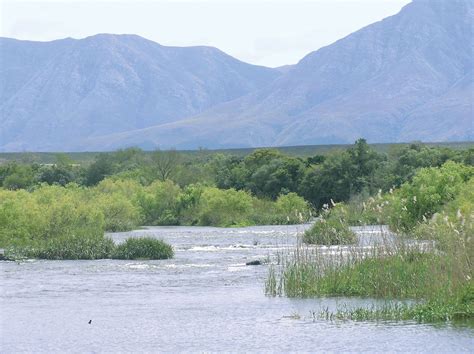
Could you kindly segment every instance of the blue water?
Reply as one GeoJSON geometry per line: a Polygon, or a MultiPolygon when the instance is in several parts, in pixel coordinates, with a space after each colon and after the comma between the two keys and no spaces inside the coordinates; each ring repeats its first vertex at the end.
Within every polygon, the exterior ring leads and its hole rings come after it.
{"type": "MultiPolygon", "coordinates": [[[[301,233],[306,226],[264,226],[230,229],[196,227],[159,227],[127,233],[111,234],[118,243],[126,237],[145,235],[164,239],[175,247],[175,259],[162,261],[128,261],[110,260],[88,261],[48,261],[0,262],[1,300],[1,328],[0,344],[2,353],[23,352],[118,352],[195,351],[292,351],[445,352],[472,352],[474,348],[474,329],[465,326],[416,324],[412,322],[374,322],[330,321],[315,319],[311,314],[326,308],[333,309],[342,306],[370,306],[374,303],[369,299],[323,298],[317,299],[290,299],[283,297],[267,297],[264,293],[264,282],[268,272],[268,266],[245,266],[246,262],[257,259],[274,262],[276,253],[294,246],[297,232],[301,233]]],[[[378,233],[372,230],[368,235],[378,233]]]]}

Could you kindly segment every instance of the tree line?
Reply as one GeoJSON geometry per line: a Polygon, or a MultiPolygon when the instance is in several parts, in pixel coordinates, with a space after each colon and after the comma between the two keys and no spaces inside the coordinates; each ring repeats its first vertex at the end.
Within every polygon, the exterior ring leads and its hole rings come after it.
{"type": "Polygon", "coordinates": [[[77,163],[64,154],[58,154],[56,163],[48,165],[33,163],[12,162],[0,165],[0,187],[11,190],[22,189],[33,189],[42,183],[65,186],[69,183],[75,183],[81,186],[94,186],[106,178],[129,179],[146,186],[157,180],[162,181],[170,180],[182,188],[195,184],[223,189],[231,189],[245,191],[260,199],[275,200],[281,195],[295,193],[304,198],[317,210],[332,201],[337,202],[346,201],[361,195],[365,196],[372,195],[380,190],[385,192],[410,180],[419,168],[428,167],[438,167],[449,160],[470,165],[474,165],[474,148],[463,150],[456,150],[444,147],[429,147],[419,143],[392,146],[387,153],[376,152],[364,139],[359,139],[349,148],[332,151],[326,154],[307,157],[296,157],[287,155],[275,149],[257,149],[245,156],[219,153],[189,155],[174,150],[146,153],[136,147],[109,153],[99,153],[92,163],[77,163]]]}

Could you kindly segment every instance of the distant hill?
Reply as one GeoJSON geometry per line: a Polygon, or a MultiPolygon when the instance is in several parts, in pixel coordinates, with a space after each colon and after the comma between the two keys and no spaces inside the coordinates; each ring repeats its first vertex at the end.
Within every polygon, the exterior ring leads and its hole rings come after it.
{"type": "Polygon", "coordinates": [[[114,35],[102,34],[79,40],[66,39],[49,42],[37,42],[0,38],[0,151],[44,150],[68,150],[73,146],[78,146],[81,150],[89,148],[84,143],[85,138],[137,129],[174,121],[199,113],[217,104],[237,98],[264,86],[280,75],[278,70],[246,64],[212,47],[167,47],[134,35],[114,35]]]}
{"type": "Polygon", "coordinates": [[[474,45],[474,1],[468,0],[416,0],[403,8],[398,14],[366,27],[330,45],[309,54],[296,65],[283,70],[284,74],[268,85],[241,98],[216,106],[201,114],[185,120],[167,123],[139,130],[90,139],[89,146],[97,149],[139,144],[143,142],[164,147],[193,148],[203,146],[211,148],[346,143],[352,142],[360,136],[372,142],[396,142],[417,140],[430,141],[469,141],[474,139],[473,85],[474,45]]]}
{"type": "Polygon", "coordinates": [[[179,48],[165,47],[137,36],[123,35],[99,35],[80,40],[68,39],[44,43],[0,39],[0,151],[98,151],[130,146],[192,149],[199,147],[216,148],[350,143],[362,136],[370,142],[439,141],[474,141],[474,0],[414,0],[395,15],[368,26],[330,45],[309,54],[296,65],[272,69],[245,64],[214,48],[204,47],[179,48]]]}

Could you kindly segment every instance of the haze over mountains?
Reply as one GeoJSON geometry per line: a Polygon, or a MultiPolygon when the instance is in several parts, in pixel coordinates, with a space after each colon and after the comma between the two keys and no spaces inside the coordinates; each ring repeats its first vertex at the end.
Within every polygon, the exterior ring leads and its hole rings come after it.
{"type": "Polygon", "coordinates": [[[166,47],[134,35],[110,35],[102,34],[80,40],[66,39],[43,43],[1,38],[0,43],[0,75],[2,82],[0,92],[1,148],[8,151],[21,150],[69,150],[73,141],[80,145],[86,137],[125,131],[173,121],[198,113],[214,105],[242,96],[267,84],[281,74],[276,70],[244,63],[227,55],[216,48],[206,47],[166,47]]]}
{"type": "Polygon", "coordinates": [[[107,150],[134,145],[149,148],[243,147],[340,143],[350,143],[361,136],[375,142],[474,140],[474,40],[474,2],[469,0],[414,0],[396,15],[366,27],[330,45],[309,54],[296,65],[282,69],[272,69],[245,64],[211,47],[166,47],[133,35],[98,35],[80,40],[68,39],[41,43],[2,38],[0,42],[0,150],[7,151],[33,150],[38,151],[107,150]]]}

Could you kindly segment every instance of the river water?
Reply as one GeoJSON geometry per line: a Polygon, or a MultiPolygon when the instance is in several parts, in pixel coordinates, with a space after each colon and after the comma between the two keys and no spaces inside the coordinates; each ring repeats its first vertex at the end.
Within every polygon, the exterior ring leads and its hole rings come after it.
{"type": "MultiPolygon", "coordinates": [[[[273,261],[276,253],[295,245],[296,234],[302,232],[306,226],[267,226],[227,229],[203,227],[155,227],[133,232],[110,234],[118,243],[127,237],[147,235],[163,239],[174,246],[175,259],[160,261],[131,261],[109,260],[87,261],[52,261],[0,262],[1,295],[0,302],[0,348],[2,353],[19,352],[91,352],[218,351],[358,351],[465,352],[474,350],[474,328],[465,326],[416,324],[412,322],[374,322],[330,321],[314,319],[311,312],[340,307],[342,303],[351,306],[371,306],[374,302],[367,299],[326,298],[314,299],[291,299],[283,297],[267,297],[264,293],[264,282],[268,272],[268,265],[246,267],[245,262],[253,260],[273,261]]],[[[378,231],[360,229],[362,236],[372,237],[378,231]]]]}

